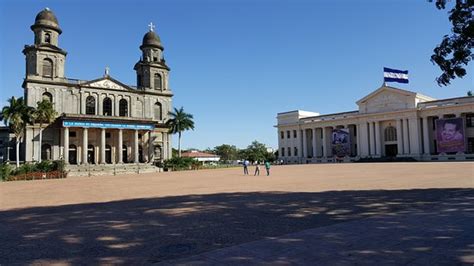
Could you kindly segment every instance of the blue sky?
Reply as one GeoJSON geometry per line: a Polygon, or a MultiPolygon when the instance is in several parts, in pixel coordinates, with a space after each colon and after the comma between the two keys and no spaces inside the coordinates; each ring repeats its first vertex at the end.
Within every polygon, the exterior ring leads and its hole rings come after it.
{"type": "Polygon", "coordinates": [[[433,4],[423,0],[383,1],[309,1],[232,0],[118,1],[92,1],[88,0],[46,1],[7,0],[0,2],[0,103],[4,106],[8,97],[23,95],[21,86],[25,72],[23,45],[33,43],[33,34],[30,28],[37,13],[45,7],[51,8],[58,18],[63,33],[60,37],[60,46],[67,51],[66,76],[70,78],[91,79],[102,77],[105,66],[109,66],[111,76],[127,84],[135,84],[134,65],[140,57],[139,46],[150,22],[154,23],[165,48],[165,57],[171,69],[170,84],[174,94],[174,107],[184,106],[185,110],[195,116],[196,129],[183,134],[183,147],[206,148],[226,143],[244,147],[255,139],[272,147],[277,147],[276,113],[299,109],[325,114],[357,109],[355,102],[382,85],[384,66],[409,70],[410,81],[408,85],[395,83],[391,85],[439,98],[463,96],[474,87],[472,62],[466,77],[455,81],[448,87],[439,87],[434,80],[440,72],[429,60],[432,51],[444,35],[451,31],[446,10],[437,10],[433,4]]]}

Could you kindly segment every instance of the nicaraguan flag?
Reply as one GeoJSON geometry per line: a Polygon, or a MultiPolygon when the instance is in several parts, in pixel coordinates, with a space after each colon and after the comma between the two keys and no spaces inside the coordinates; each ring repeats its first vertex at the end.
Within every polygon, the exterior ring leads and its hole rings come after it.
{"type": "Polygon", "coordinates": [[[408,83],[408,71],[404,71],[395,69],[392,69],[384,67],[384,81],[387,82],[391,82],[408,83]]]}

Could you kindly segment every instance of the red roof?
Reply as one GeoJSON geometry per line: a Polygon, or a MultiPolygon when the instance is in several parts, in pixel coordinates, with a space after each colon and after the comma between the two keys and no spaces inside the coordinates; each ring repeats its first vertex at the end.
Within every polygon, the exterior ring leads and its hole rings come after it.
{"type": "Polygon", "coordinates": [[[199,158],[207,157],[211,157],[216,158],[214,157],[219,157],[218,155],[207,153],[196,151],[193,151],[189,152],[185,152],[180,155],[183,157],[187,157],[194,158],[201,157],[199,158]]]}

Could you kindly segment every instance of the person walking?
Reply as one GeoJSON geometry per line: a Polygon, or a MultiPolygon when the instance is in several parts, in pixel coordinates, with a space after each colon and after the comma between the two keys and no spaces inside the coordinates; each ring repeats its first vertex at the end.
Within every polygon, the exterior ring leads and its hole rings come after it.
{"type": "Polygon", "coordinates": [[[248,168],[249,162],[248,160],[244,160],[243,164],[244,170],[244,175],[248,175],[248,168]]]}
{"type": "Polygon", "coordinates": [[[270,174],[270,167],[271,165],[269,161],[266,161],[265,163],[265,167],[267,174],[268,177],[270,174]]]}
{"type": "Polygon", "coordinates": [[[258,161],[257,160],[256,164],[254,176],[258,175],[256,174],[260,175],[260,166],[258,161]]]}

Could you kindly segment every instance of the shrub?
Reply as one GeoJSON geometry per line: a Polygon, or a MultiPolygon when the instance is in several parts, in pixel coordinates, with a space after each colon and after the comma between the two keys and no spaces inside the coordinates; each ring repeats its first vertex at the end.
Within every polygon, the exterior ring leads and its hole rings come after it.
{"type": "Polygon", "coordinates": [[[4,163],[0,165],[0,180],[5,181],[9,180],[9,178],[11,175],[13,171],[13,167],[8,163],[4,163]]]}
{"type": "Polygon", "coordinates": [[[49,172],[53,170],[54,170],[54,166],[52,162],[46,160],[36,164],[36,170],[42,172],[49,172]]]}
{"type": "Polygon", "coordinates": [[[172,169],[173,171],[182,170],[190,170],[196,161],[195,159],[186,157],[174,157],[174,158],[167,160],[165,160],[164,164],[164,168],[172,169]]]}

